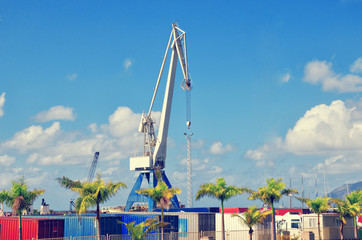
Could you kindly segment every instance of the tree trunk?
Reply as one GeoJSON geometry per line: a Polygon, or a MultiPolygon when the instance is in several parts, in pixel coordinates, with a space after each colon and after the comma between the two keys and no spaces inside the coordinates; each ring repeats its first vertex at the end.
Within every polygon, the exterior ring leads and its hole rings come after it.
{"type": "Polygon", "coordinates": [[[252,240],[253,229],[250,227],[249,232],[249,236],[250,240],[252,240]]]}
{"type": "Polygon", "coordinates": [[[320,225],[320,215],[318,212],[317,217],[318,234],[319,240],[322,240],[321,236],[320,225]]]}
{"type": "MultiPolygon", "coordinates": [[[[164,208],[162,207],[162,203],[161,206],[161,221],[163,224],[164,220],[164,208]]],[[[164,238],[164,228],[162,225],[161,230],[161,240],[165,239],[164,238]]]]}
{"type": "Polygon", "coordinates": [[[272,202],[271,206],[272,210],[272,239],[275,240],[276,240],[276,233],[275,218],[275,210],[272,202]]]}
{"type": "Polygon", "coordinates": [[[19,217],[19,240],[22,240],[22,224],[21,215],[21,211],[18,211],[19,217]]]}
{"type": "Polygon", "coordinates": [[[97,239],[100,240],[101,240],[101,236],[100,221],[100,216],[99,203],[97,203],[97,239]]]}
{"type": "Polygon", "coordinates": [[[221,204],[222,218],[222,224],[221,222],[222,228],[222,240],[225,240],[225,233],[224,218],[224,213],[223,202],[221,199],[221,204]]]}
{"type": "Polygon", "coordinates": [[[354,234],[355,238],[358,239],[358,230],[357,225],[358,217],[354,217],[354,229],[355,227],[354,231],[355,229],[354,234]]]}
{"type": "Polygon", "coordinates": [[[340,231],[340,238],[343,239],[344,239],[343,234],[343,226],[344,226],[343,222],[341,222],[340,231]]]}

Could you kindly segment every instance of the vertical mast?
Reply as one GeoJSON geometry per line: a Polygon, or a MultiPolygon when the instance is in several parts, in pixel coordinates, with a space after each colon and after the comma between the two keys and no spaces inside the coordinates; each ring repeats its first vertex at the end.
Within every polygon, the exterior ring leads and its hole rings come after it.
{"type": "Polygon", "coordinates": [[[187,141],[187,207],[190,208],[193,206],[193,197],[192,178],[192,171],[191,154],[191,139],[193,135],[193,133],[188,133],[190,134],[184,133],[185,136],[187,141]]]}

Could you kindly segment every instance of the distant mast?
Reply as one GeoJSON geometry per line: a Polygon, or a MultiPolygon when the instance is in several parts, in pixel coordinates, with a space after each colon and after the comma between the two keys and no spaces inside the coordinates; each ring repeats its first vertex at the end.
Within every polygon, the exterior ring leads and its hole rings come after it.
{"type": "MultiPolygon", "coordinates": [[[[304,192],[303,179],[303,175],[301,175],[302,179],[302,187],[301,185],[302,189],[302,198],[304,198],[304,192]]],[[[302,202],[302,210],[304,207],[304,202],[302,202]]]]}
{"type": "Polygon", "coordinates": [[[315,194],[316,192],[315,198],[319,197],[318,196],[318,185],[317,174],[315,177],[315,194]]]}

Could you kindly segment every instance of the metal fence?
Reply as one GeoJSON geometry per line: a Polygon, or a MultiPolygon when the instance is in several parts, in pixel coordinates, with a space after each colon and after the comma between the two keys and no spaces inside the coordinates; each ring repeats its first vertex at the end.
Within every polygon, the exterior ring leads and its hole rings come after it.
{"type": "MultiPolygon", "coordinates": [[[[205,231],[203,232],[181,232],[163,233],[163,240],[222,240],[222,231],[205,231]]],[[[318,240],[318,230],[314,228],[310,228],[308,229],[304,229],[299,236],[291,236],[285,233],[281,234],[277,234],[277,240],[311,240],[313,239],[318,240]]],[[[240,230],[236,231],[225,231],[225,240],[249,240],[250,238],[248,230],[240,230]]],[[[336,240],[340,239],[339,231],[339,227],[321,228],[321,234],[324,240],[336,240]]],[[[264,230],[257,230],[253,232],[252,239],[255,240],[271,240],[271,229],[266,229],[264,230]]],[[[102,240],[132,240],[131,236],[127,234],[128,235],[110,235],[102,236],[102,240]]],[[[87,236],[89,237],[52,238],[44,239],[40,240],[97,240],[97,236],[87,236]]],[[[344,231],[344,240],[359,240],[354,238],[352,228],[345,228],[344,231]]],[[[145,240],[162,240],[161,233],[153,233],[146,236],[145,240]]]]}

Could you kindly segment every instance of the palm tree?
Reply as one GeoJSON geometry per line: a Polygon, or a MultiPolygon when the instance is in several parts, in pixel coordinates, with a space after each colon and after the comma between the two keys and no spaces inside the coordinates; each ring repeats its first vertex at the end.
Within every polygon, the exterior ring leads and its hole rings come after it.
{"type": "Polygon", "coordinates": [[[28,191],[28,187],[25,183],[25,180],[23,175],[18,181],[12,181],[12,188],[8,191],[3,191],[2,194],[2,198],[6,204],[10,207],[12,207],[14,214],[18,214],[19,218],[19,240],[22,240],[22,220],[21,222],[22,211],[29,208],[29,206],[33,204],[34,200],[39,196],[45,192],[45,190],[39,189],[35,189],[31,191],[28,191]]]}
{"type": "Polygon", "coordinates": [[[1,193],[0,191],[0,216],[3,216],[4,215],[3,204],[6,203],[7,197],[6,191],[4,189],[1,193]]]}
{"type": "Polygon", "coordinates": [[[224,178],[217,178],[216,186],[215,184],[213,184],[209,183],[201,185],[199,190],[198,191],[196,196],[196,200],[198,200],[203,197],[206,196],[218,199],[221,203],[222,223],[222,240],[225,240],[224,211],[224,202],[232,197],[240,194],[244,192],[248,192],[250,190],[246,188],[241,188],[231,185],[226,187],[226,183],[224,178]]]}
{"type": "MultiPolygon", "coordinates": [[[[156,177],[158,181],[156,187],[136,191],[137,193],[150,197],[156,204],[160,204],[161,210],[161,222],[164,222],[164,207],[168,208],[170,204],[171,199],[174,195],[182,193],[181,192],[181,190],[177,188],[169,188],[162,178],[162,173],[160,170],[156,169],[155,174],[156,172],[156,177]]],[[[163,240],[163,226],[161,226],[161,237],[163,240]]]]}
{"type": "MultiPolygon", "coordinates": [[[[350,205],[358,204],[360,206],[362,203],[362,191],[360,190],[356,190],[358,191],[354,191],[347,195],[346,194],[346,199],[350,205]]],[[[358,234],[357,223],[356,218],[361,215],[360,211],[359,213],[354,215],[354,225],[355,231],[354,229],[355,238],[358,238],[358,234]]]]}
{"type": "Polygon", "coordinates": [[[330,207],[330,204],[331,198],[330,198],[326,196],[324,197],[318,197],[314,200],[312,200],[305,198],[301,198],[297,197],[297,199],[305,203],[313,212],[317,214],[318,238],[321,240],[322,240],[321,236],[320,227],[320,214],[327,212],[330,207]]]}
{"type": "Polygon", "coordinates": [[[272,239],[276,240],[275,214],[275,212],[274,203],[278,202],[283,195],[289,195],[293,193],[298,193],[297,190],[293,189],[285,188],[285,183],[283,183],[281,178],[280,178],[276,180],[273,178],[267,178],[266,180],[267,184],[266,186],[258,188],[258,191],[253,191],[248,199],[252,200],[259,199],[272,208],[272,239]]]}
{"type": "Polygon", "coordinates": [[[129,223],[125,223],[120,221],[117,221],[126,226],[128,230],[132,240],[141,240],[145,239],[146,235],[152,231],[159,228],[159,227],[163,227],[167,224],[163,222],[157,222],[157,219],[155,218],[149,218],[142,222],[141,223],[136,225],[134,221],[129,223]]]}
{"type": "Polygon", "coordinates": [[[75,206],[78,214],[85,213],[89,207],[96,206],[97,217],[96,218],[97,222],[97,226],[98,240],[100,240],[101,236],[100,221],[100,204],[105,202],[109,200],[113,196],[117,193],[120,188],[128,188],[125,184],[121,182],[114,183],[111,181],[105,183],[100,174],[98,174],[96,180],[92,182],[88,182],[74,181],[66,177],[56,179],[60,184],[60,185],[77,193],[81,196],[76,199],[75,206]]]}
{"type": "Polygon", "coordinates": [[[340,235],[341,239],[344,239],[343,234],[343,228],[346,223],[346,220],[350,218],[352,218],[357,215],[360,214],[360,207],[359,203],[351,204],[350,205],[348,201],[345,201],[337,199],[332,199],[332,202],[336,204],[336,211],[339,215],[339,219],[341,223],[340,230],[340,235]]]}
{"type": "Polygon", "coordinates": [[[249,228],[249,232],[250,240],[252,240],[252,235],[254,231],[253,228],[256,224],[261,223],[263,222],[266,216],[272,213],[272,211],[263,211],[257,210],[256,206],[254,204],[252,207],[248,208],[248,210],[241,214],[243,215],[241,216],[237,214],[232,214],[232,217],[238,217],[241,223],[247,225],[249,228]]]}

